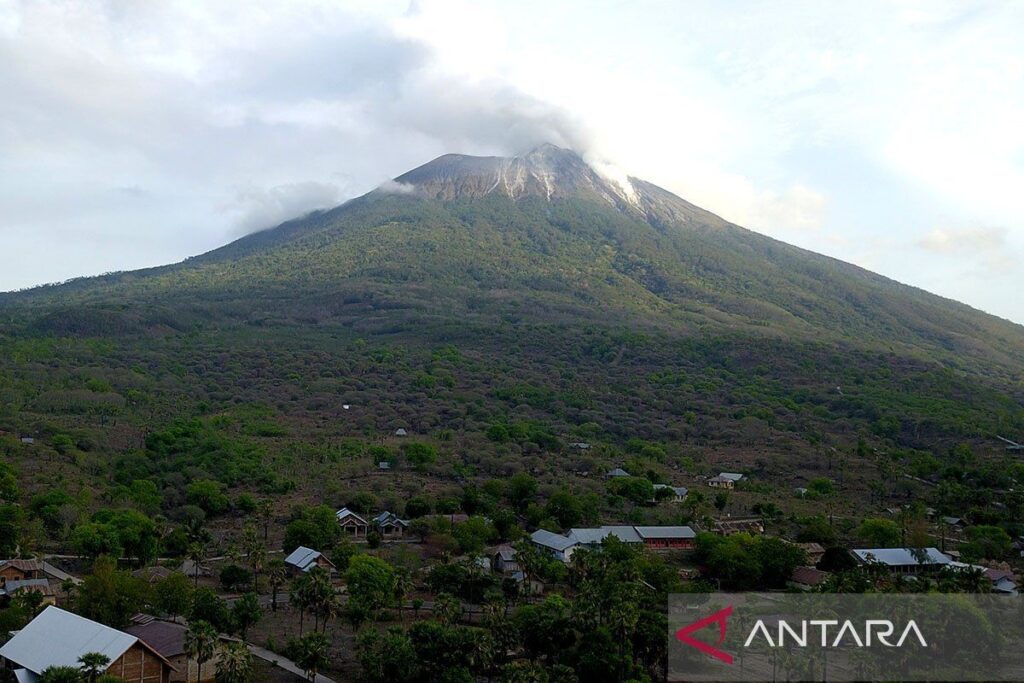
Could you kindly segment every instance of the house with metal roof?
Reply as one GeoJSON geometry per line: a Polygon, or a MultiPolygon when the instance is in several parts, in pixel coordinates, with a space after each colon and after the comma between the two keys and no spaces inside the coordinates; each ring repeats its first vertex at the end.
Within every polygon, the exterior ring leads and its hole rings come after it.
{"type": "Polygon", "coordinates": [[[671,491],[672,495],[670,499],[674,502],[683,502],[688,494],[688,489],[685,487],[678,487],[665,484],[654,484],[655,494],[655,500],[659,497],[658,492],[664,490],[671,491]]]}
{"type": "Polygon", "coordinates": [[[579,545],[579,543],[566,537],[543,529],[539,529],[531,534],[530,538],[532,543],[536,546],[546,551],[555,558],[565,562],[569,562],[574,551],[579,545]]]}
{"type": "MultiPolygon", "coordinates": [[[[185,625],[160,619],[147,614],[138,614],[133,617],[131,626],[125,629],[126,633],[136,636],[166,659],[175,667],[170,676],[170,683],[196,683],[200,680],[197,662],[186,654],[185,643],[187,629],[185,625]]],[[[204,680],[216,679],[219,652],[215,650],[213,657],[204,661],[202,673],[204,680]]],[[[220,636],[221,642],[234,640],[226,636],[220,636]]]]}
{"type": "Polygon", "coordinates": [[[878,566],[884,566],[895,573],[915,574],[938,570],[945,566],[950,565],[952,561],[949,557],[933,547],[926,548],[891,548],[857,549],[850,550],[853,556],[861,565],[878,566]]]}
{"type": "Polygon", "coordinates": [[[11,580],[5,583],[3,587],[0,587],[0,602],[7,602],[18,594],[22,592],[26,593],[35,592],[39,593],[42,599],[41,604],[50,605],[56,605],[56,593],[51,585],[49,580],[45,578],[39,578],[35,579],[11,580]]]}
{"type": "Polygon", "coordinates": [[[325,556],[319,551],[303,546],[299,546],[285,558],[284,563],[295,573],[306,573],[317,567],[323,568],[330,572],[335,572],[335,565],[325,556]]]}
{"type": "Polygon", "coordinates": [[[354,538],[365,537],[369,529],[369,523],[359,515],[345,506],[336,512],[336,518],[339,524],[348,535],[354,538]]]}
{"type": "Polygon", "coordinates": [[[616,467],[605,474],[606,478],[614,478],[627,477],[631,476],[629,473],[620,467],[616,467]]]}
{"type": "Polygon", "coordinates": [[[736,484],[745,479],[745,475],[738,473],[722,472],[708,480],[708,485],[712,487],[731,489],[735,488],[736,484]]]}
{"type": "Polygon", "coordinates": [[[654,549],[693,549],[697,533],[689,526],[637,526],[633,528],[646,547],[654,549]]]}
{"type": "Polygon", "coordinates": [[[409,522],[400,518],[395,514],[388,511],[384,511],[372,519],[373,525],[384,538],[399,538],[404,536],[409,526],[409,522]]]}
{"type": "Polygon", "coordinates": [[[633,526],[626,526],[607,525],[597,528],[572,528],[567,536],[581,545],[591,547],[598,547],[607,537],[612,536],[625,543],[638,544],[643,542],[633,526]]]}
{"type": "Polygon", "coordinates": [[[34,683],[46,668],[65,666],[79,668],[79,657],[87,653],[101,653],[109,659],[110,663],[104,673],[109,674],[129,683],[168,683],[174,668],[168,660],[138,637],[103,625],[54,606],[49,606],[0,648],[0,655],[6,668],[12,670],[18,683],[34,683]]]}

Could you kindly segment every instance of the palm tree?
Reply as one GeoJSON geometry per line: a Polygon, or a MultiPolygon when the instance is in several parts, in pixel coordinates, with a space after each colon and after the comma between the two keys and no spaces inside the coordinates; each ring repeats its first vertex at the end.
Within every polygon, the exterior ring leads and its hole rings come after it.
{"type": "Polygon", "coordinates": [[[188,657],[197,661],[197,680],[202,681],[202,665],[213,657],[218,639],[217,632],[211,624],[200,619],[191,623],[185,635],[185,652],[188,657]]]}
{"type": "Polygon", "coordinates": [[[411,574],[407,569],[402,569],[397,572],[394,593],[399,615],[400,621],[404,621],[403,614],[404,601],[409,592],[413,590],[414,586],[411,574]]]}
{"type": "Polygon", "coordinates": [[[263,527],[263,541],[267,544],[269,533],[269,527],[273,514],[272,500],[268,499],[261,499],[257,505],[257,516],[263,527]]]}
{"type": "Polygon", "coordinates": [[[292,606],[299,610],[300,614],[300,627],[299,636],[302,637],[304,630],[304,619],[305,611],[311,606],[309,585],[310,579],[308,574],[302,574],[293,580],[290,587],[289,601],[292,606]]]}
{"type": "Polygon", "coordinates": [[[110,664],[110,658],[105,654],[98,652],[87,652],[80,656],[78,660],[82,674],[89,683],[94,683],[101,674],[106,671],[110,664]]]}
{"type": "Polygon", "coordinates": [[[331,614],[335,593],[334,587],[331,583],[329,572],[316,566],[308,574],[309,578],[308,587],[308,602],[315,619],[314,630],[319,629],[319,619],[323,617],[325,630],[327,621],[331,614]]]}
{"type": "Polygon", "coordinates": [[[299,642],[297,664],[302,667],[310,681],[315,681],[319,670],[327,663],[327,656],[330,643],[325,634],[312,632],[302,637],[299,642]]]}
{"type": "Polygon", "coordinates": [[[272,611],[277,611],[279,589],[284,585],[287,578],[287,569],[283,561],[279,558],[275,558],[268,561],[266,568],[266,573],[272,592],[272,611]]]}
{"type": "Polygon", "coordinates": [[[187,558],[193,562],[193,567],[194,587],[198,589],[198,580],[200,572],[200,565],[205,556],[205,548],[202,543],[194,542],[189,544],[187,551],[187,558]]]}
{"type": "Polygon", "coordinates": [[[244,534],[243,542],[244,549],[247,555],[249,564],[253,571],[253,592],[258,594],[258,586],[259,576],[265,565],[267,560],[267,550],[254,527],[247,527],[244,534]]]}
{"type": "Polygon", "coordinates": [[[221,648],[217,666],[216,678],[218,683],[249,683],[253,677],[253,655],[244,643],[229,643],[221,648]]]}

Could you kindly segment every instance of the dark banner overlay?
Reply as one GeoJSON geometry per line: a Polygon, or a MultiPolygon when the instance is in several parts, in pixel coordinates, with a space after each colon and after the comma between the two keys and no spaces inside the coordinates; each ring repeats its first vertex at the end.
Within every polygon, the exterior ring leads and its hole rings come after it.
{"type": "Polygon", "coordinates": [[[1024,681],[1024,600],[1020,596],[945,594],[852,594],[715,593],[671,595],[669,602],[669,681],[1024,681]]]}

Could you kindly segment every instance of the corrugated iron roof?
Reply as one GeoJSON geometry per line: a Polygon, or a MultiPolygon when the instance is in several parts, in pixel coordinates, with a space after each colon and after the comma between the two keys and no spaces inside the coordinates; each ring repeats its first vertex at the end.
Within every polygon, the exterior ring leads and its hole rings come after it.
{"type": "Polygon", "coordinates": [[[78,658],[85,653],[98,652],[107,656],[111,661],[115,660],[136,643],[138,639],[134,636],[103,625],[53,606],[49,606],[5,644],[0,650],[0,656],[36,674],[51,666],[65,666],[78,667],[78,658]]]}

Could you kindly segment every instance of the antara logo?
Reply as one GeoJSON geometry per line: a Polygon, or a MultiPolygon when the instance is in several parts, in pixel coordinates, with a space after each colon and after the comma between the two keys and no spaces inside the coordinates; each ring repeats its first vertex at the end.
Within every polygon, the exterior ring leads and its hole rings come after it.
{"type": "Polygon", "coordinates": [[[719,624],[719,632],[718,645],[724,642],[727,632],[727,619],[732,613],[734,606],[730,605],[707,617],[686,626],[678,630],[675,635],[678,640],[714,658],[729,664],[733,663],[732,655],[691,637],[692,633],[715,623],[719,624]]]}
{"type": "MultiPolygon", "coordinates": [[[[788,642],[797,647],[817,646],[834,648],[852,644],[858,647],[872,647],[875,643],[887,647],[902,647],[911,636],[923,647],[928,647],[928,643],[914,620],[910,620],[902,630],[896,643],[890,640],[896,632],[896,625],[890,620],[866,620],[862,628],[857,628],[851,620],[802,620],[797,627],[784,620],[778,620],[775,639],[764,621],[759,619],[751,629],[743,645],[747,649],[760,637],[771,648],[784,647],[788,642]],[[811,638],[815,631],[820,635],[820,640],[811,638]]],[[[727,664],[732,664],[734,659],[731,654],[693,637],[692,633],[716,624],[719,628],[717,645],[721,645],[726,638],[729,618],[733,611],[733,604],[725,608],[679,629],[675,634],[677,640],[727,664]]]]}

